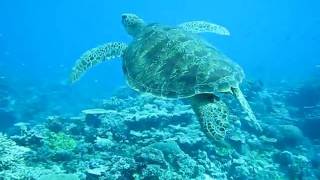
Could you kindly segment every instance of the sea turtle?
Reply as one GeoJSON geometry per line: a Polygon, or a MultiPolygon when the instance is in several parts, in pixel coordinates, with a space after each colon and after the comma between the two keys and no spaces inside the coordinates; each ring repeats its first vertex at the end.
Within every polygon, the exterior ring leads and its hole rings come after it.
{"type": "Polygon", "coordinates": [[[193,21],[184,23],[174,27],[167,26],[154,23],[148,24],[143,20],[134,14],[122,14],[122,22],[128,34],[133,37],[133,41],[129,45],[119,42],[108,43],[89,50],[83,54],[72,69],[71,80],[73,82],[77,81],[85,72],[95,65],[104,61],[118,57],[122,57],[123,61],[123,71],[130,87],[138,92],[149,93],[155,96],[165,98],[188,98],[205,134],[211,139],[219,141],[223,140],[230,125],[227,105],[218,98],[219,93],[229,93],[235,95],[249,118],[245,118],[256,128],[262,130],[244,96],[239,88],[239,84],[243,81],[244,75],[242,68],[207,42],[196,35],[195,33],[210,32],[222,35],[229,35],[229,31],[222,26],[204,21],[193,21]]]}

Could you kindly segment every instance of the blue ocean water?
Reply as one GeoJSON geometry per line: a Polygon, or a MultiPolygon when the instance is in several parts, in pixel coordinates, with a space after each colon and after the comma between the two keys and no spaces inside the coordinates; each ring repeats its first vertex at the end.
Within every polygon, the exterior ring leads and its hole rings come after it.
{"type": "MultiPolygon", "coordinates": [[[[244,91],[258,119],[265,123],[264,133],[255,135],[278,139],[274,155],[264,159],[265,163],[274,163],[274,169],[270,169],[271,174],[280,173],[277,177],[296,178],[316,179],[320,177],[319,167],[320,161],[320,136],[317,128],[320,124],[320,33],[320,2],[316,0],[302,1],[295,0],[243,1],[192,0],[132,1],[74,0],[64,1],[60,0],[50,1],[0,0],[0,129],[10,137],[17,136],[17,128],[14,124],[20,122],[29,123],[33,133],[38,130],[32,128],[38,125],[46,124],[48,129],[59,135],[50,135],[51,139],[67,138],[69,151],[72,144],[91,136],[105,140],[102,144],[112,143],[112,148],[105,150],[111,153],[125,147],[129,149],[150,145],[151,142],[173,140],[191,158],[190,162],[198,165],[198,173],[178,172],[184,167],[173,167],[174,171],[180,179],[197,178],[209,178],[219,179],[198,159],[190,154],[195,152],[192,147],[199,146],[197,150],[207,153],[208,164],[218,161],[209,151],[210,147],[203,145],[205,140],[192,144],[179,141],[179,135],[166,135],[141,143],[143,137],[151,136],[152,132],[144,132],[145,128],[131,122],[127,127],[128,133],[136,134],[135,138],[123,135],[117,130],[109,130],[114,134],[110,141],[109,135],[102,135],[97,125],[88,132],[80,130],[70,130],[72,125],[85,127],[76,123],[64,124],[69,130],[61,130],[61,123],[71,122],[71,117],[78,116],[82,110],[92,108],[102,108],[108,110],[110,97],[115,97],[119,106],[111,108],[123,116],[139,116],[119,111],[135,105],[140,111],[157,114],[145,122],[146,126],[169,117],[161,117],[162,109],[170,108],[166,112],[177,113],[180,118],[191,115],[181,113],[185,102],[162,102],[158,104],[159,112],[150,107],[139,109],[156,101],[138,95],[128,89],[122,70],[122,63],[120,58],[102,64],[92,69],[78,83],[69,84],[69,77],[75,61],[87,50],[108,42],[118,41],[130,43],[132,38],[125,30],[121,22],[121,13],[135,13],[149,23],[154,22],[171,26],[193,20],[202,20],[220,24],[228,28],[231,33],[229,37],[206,33],[200,35],[244,68],[245,75],[244,91]],[[301,169],[299,163],[308,166],[307,170],[301,169]],[[131,96],[141,103],[126,99],[131,96]],[[176,103],[180,110],[171,110],[176,103]],[[128,146],[119,146],[123,142],[127,141],[128,146]],[[283,126],[275,128],[275,124],[280,124],[283,126]],[[289,170],[283,166],[293,166],[289,170]],[[279,163],[278,157],[283,158],[279,163]],[[138,136],[137,132],[144,135],[138,136]]],[[[96,162],[82,161],[88,163],[81,168],[69,160],[56,160],[65,156],[54,157],[49,162],[39,158],[39,152],[49,151],[45,156],[51,157],[55,152],[51,152],[35,142],[27,142],[21,139],[11,138],[18,145],[31,149],[35,157],[26,159],[27,164],[39,162],[53,166],[65,161],[68,167],[60,166],[61,173],[73,173],[83,179],[88,169],[101,167],[100,160],[118,163],[118,160],[99,157],[96,162]]],[[[105,165],[107,171],[128,179],[135,177],[143,179],[165,178],[159,175],[147,176],[143,168],[155,163],[163,171],[173,163],[168,161],[163,164],[141,157],[137,154],[138,158],[132,158],[137,164],[145,163],[143,167],[130,166],[130,170],[112,172],[112,167],[105,165]]],[[[226,179],[268,179],[264,177],[254,176],[249,168],[248,174],[236,170],[227,172],[226,179]]],[[[105,147],[86,147],[87,155],[84,150],[76,150],[74,157],[81,159],[78,155],[86,156],[92,151],[103,151],[105,147]]],[[[2,168],[0,162],[0,177],[14,179],[9,167],[2,168]]],[[[243,115],[240,110],[231,110],[240,119],[243,115]]],[[[165,129],[168,127],[161,124],[153,128],[165,129]]],[[[247,157],[241,148],[239,157],[247,157]]],[[[253,130],[244,128],[246,132],[254,134],[253,130]]],[[[97,141],[84,140],[90,145],[97,141]]],[[[268,149],[267,145],[260,145],[262,149],[268,149]]],[[[256,166],[248,163],[242,167],[256,166]]],[[[205,137],[196,133],[195,137],[205,137]]],[[[250,144],[250,139],[246,139],[246,144],[250,144]]],[[[117,154],[116,157],[129,157],[117,154]]],[[[26,179],[20,173],[20,179],[26,179]]],[[[164,157],[168,156],[163,149],[164,157]]],[[[256,146],[251,148],[254,153],[256,146]]],[[[105,171],[101,176],[107,176],[105,171]]],[[[114,120],[119,116],[113,115],[114,120]]],[[[170,125],[170,121],[163,124],[170,125]]],[[[173,177],[172,173],[166,177],[173,177]]],[[[125,162],[130,164],[130,159],[125,162]]],[[[191,122],[185,122],[184,126],[191,122]]]]}

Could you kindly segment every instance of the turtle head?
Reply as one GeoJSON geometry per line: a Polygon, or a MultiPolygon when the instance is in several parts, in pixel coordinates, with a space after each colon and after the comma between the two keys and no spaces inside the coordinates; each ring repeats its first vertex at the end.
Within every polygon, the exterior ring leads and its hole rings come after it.
{"type": "Polygon", "coordinates": [[[140,18],[136,15],[134,14],[124,13],[126,14],[122,14],[122,23],[124,26],[128,34],[129,34],[135,37],[140,31],[141,33],[142,28],[145,26],[145,22],[140,18]]]}

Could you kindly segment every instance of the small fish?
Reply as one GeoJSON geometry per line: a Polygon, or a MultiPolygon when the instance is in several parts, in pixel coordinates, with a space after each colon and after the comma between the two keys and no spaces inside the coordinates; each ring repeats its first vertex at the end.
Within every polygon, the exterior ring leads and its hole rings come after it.
{"type": "Polygon", "coordinates": [[[320,68],[320,64],[315,66],[316,68],[320,68]]]}
{"type": "Polygon", "coordinates": [[[302,108],[307,109],[312,109],[317,107],[315,106],[305,106],[302,108]]]}

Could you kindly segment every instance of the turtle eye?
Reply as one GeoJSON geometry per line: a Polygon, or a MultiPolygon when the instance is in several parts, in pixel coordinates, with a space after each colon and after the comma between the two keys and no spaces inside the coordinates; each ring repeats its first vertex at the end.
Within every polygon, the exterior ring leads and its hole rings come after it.
{"type": "Polygon", "coordinates": [[[127,15],[122,15],[122,18],[123,20],[127,18],[127,15]]]}
{"type": "Polygon", "coordinates": [[[123,24],[127,25],[131,25],[132,24],[132,20],[131,20],[130,16],[126,15],[122,15],[122,20],[123,24]]]}

